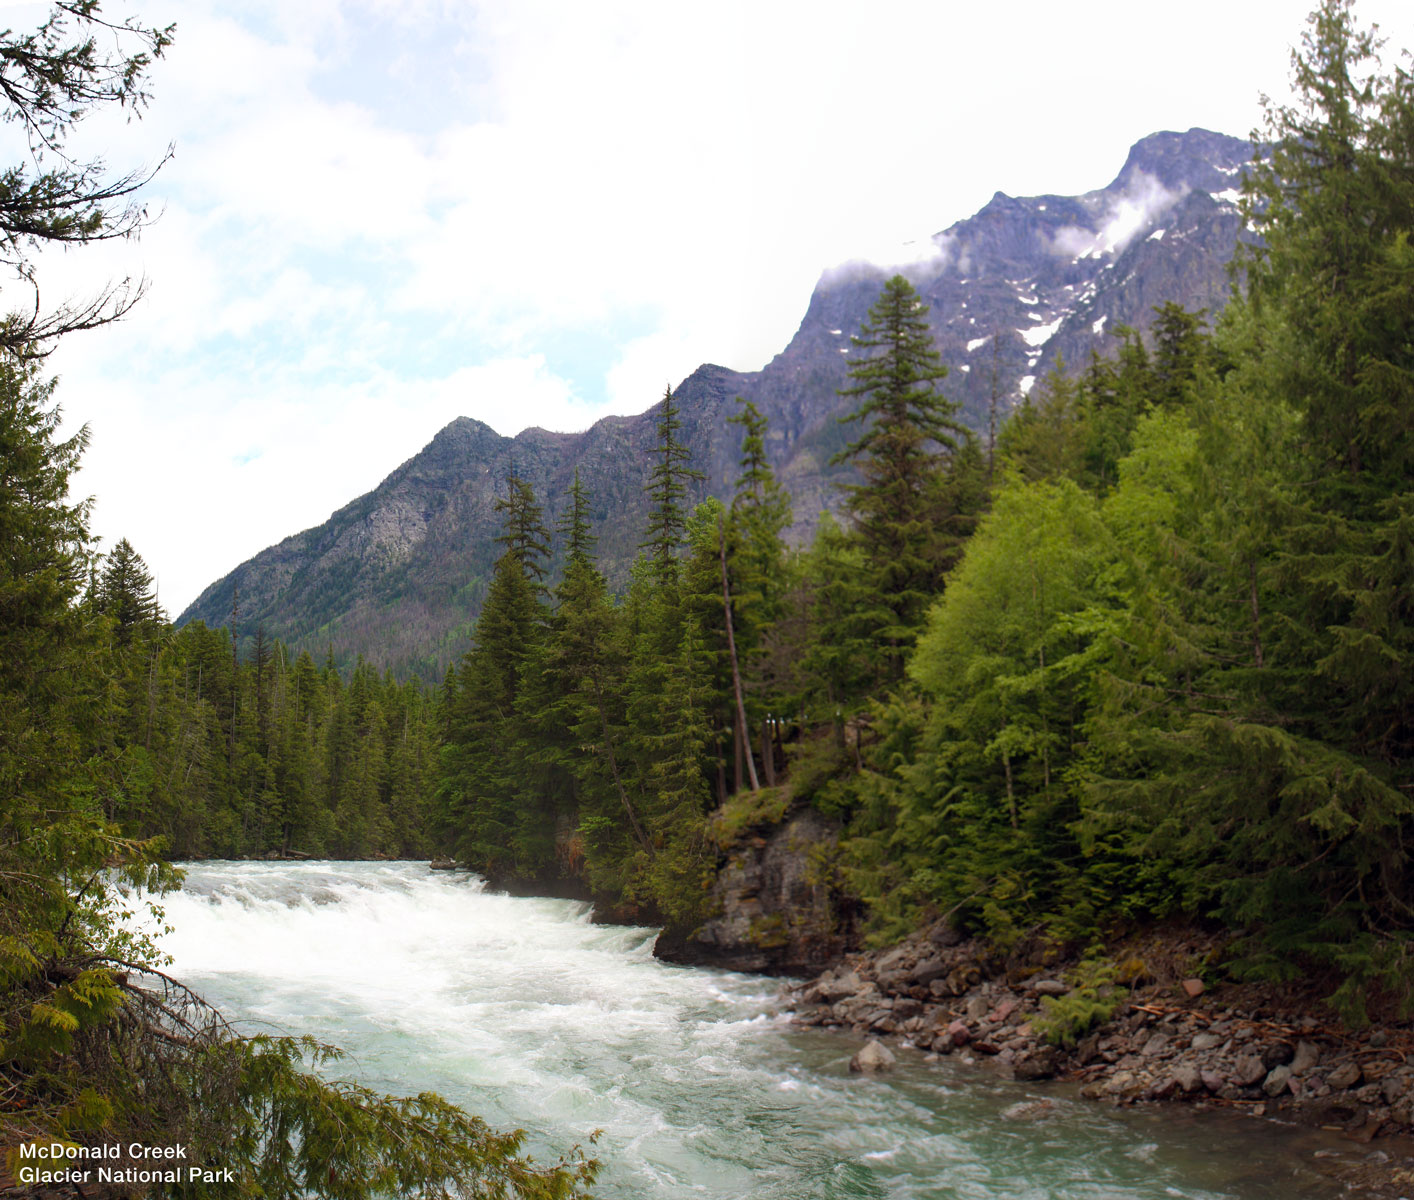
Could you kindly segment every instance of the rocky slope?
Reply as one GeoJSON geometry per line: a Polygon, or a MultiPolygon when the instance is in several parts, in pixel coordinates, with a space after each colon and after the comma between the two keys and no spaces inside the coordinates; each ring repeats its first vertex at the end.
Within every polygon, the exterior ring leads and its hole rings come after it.
{"type": "MultiPolygon", "coordinates": [[[[1405,1021],[1353,1031],[1339,1026],[1320,1004],[1319,989],[1204,981],[1218,956],[1213,940],[1189,929],[1149,935],[1141,944],[1112,946],[1112,982],[1097,984],[1093,966],[1058,959],[1043,946],[1022,946],[1006,957],[959,936],[944,920],[888,951],[849,955],[811,981],[787,986],[783,997],[801,1024],[836,1028],[864,1043],[850,1067],[869,1073],[890,1069],[895,1056],[879,1039],[935,1062],[946,1055],[961,1066],[1024,1082],[1070,1081],[1084,1098],[1119,1105],[1162,1102],[1228,1110],[1302,1124],[1345,1135],[1314,1155],[1313,1165],[1347,1185],[1350,1195],[1389,1198],[1408,1196],[1414,1181],[1414,1039],[1405,1021]],[[1047,1036],[1047,1024],[1103,1000],[1103,1013],[1060,1046],[1047,1036]],[[1383,1150],[1365,1151],[1360,1144],[1391,1135],[1383,1150]]],[[[1075,1094],[1065,1088],[1046,1098],[1022,1100],[1002,1115],[1011,1121],[1043,1121],[1075,1094]]]]}
{"type": "MultiPolygon", "coordinates": [[[[495,556],[493,502],[511,468],[532,484],[554,520],[576,467],[592,496],[603,567],[613,583],[623,584],[645,523],[643,485],[654,440],[653,413],[605,419],[576,435],[529,429],[510,439],[467,417],[455,420],[376,489],[334,513],[326,523],[283,540],[210,585],[178,619],[228,623],[234,591],[239,590],[238,631],[248,637],[258,625],[295,646],[347,660],[359,652],[377,665],[436,677],[465,648],[495,556]]],[[[1019,401],[1058,362],[1082,363],[1093,350],[1107,353],[1117,324],[1148,327],[1152,306],[1170,299],[1191,308],[1219,309],[1228,292],[1227,265],[1242,230],[1235,192],[1251,149],[1246,142],[1203,130],[1158,133],[1135,144],[1118,176],[1106,187],[1078,196],[1007,197],[999,192],[980,212],[935,236],[933,256],[905,270],[928,303],[936,344],[954,372],[944,387],[976,430],[985,430],[994,392],[1003,411],[1019,401]]],[[[738,430],[725,424],[739,395],[755,401],[770,420],[769,454],[795,502],[797,542],[810,537],[820,511],[834,506],[839,471],[827,464],[847,438],[837,419],[851,408],[836,392],[846,381],[850,344],[891,269],[856,262],[824,273],[790,344],[760,371],[744,373],[706,364],[676,389],[695,466],[706,472],[701,494],[729,495],[737,470],[738,430]]]]}

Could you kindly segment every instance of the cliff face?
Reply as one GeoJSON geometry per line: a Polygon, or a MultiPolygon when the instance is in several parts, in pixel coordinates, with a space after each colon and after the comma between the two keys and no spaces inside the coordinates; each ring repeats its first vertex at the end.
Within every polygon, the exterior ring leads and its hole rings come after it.
{"type": "MultiPolygon", "coordinates": [[[[377,666],[436,678],[465,649],[495,557],[495,498],[511,468],[531,483],[554,523],[576,468],[591,496],[602,567],[614,585],[624,584],[647,518],[642,489],[655,439],[653,413],[605,419],[580,434],[559,434],[531,428],[510,439],[467,417],[455,420],[373,491],[342,508],[321,525],[273,545],[208,587],[178,620],[230,621],[233,591],[239,589],[239,632],[248,636],[259,625],[294,646],[347,659],[361,653],[377,666]]],[[[936,345],[953,371],[943,387],[975,430],[985,431],[993,395],[1003,416],[1058,362],[1082,364],[1093,350],[1108,353],[1117,324],[1148,328],[1152,306],[1168,300],[1215,312],[1228,294],[1227,265],[1243,229],[1235,192],[1251,149],[1246,142],[1201,130],[1153,135],[1137,143],[1109,186],[1080,196],[994,197],[980,212],[935,236],[933,256],[905,270],[927,304],[936,345]]],[[[837,421],[852,405],[836,393],[846,383],[851,343],[891,268],[854,263],[822,275],[791,344],[758,372],[743,373],[708,364],[688,375],[676,392],[694,465],[706,475],[698,495],[728,496],[737,475],[738,429],[725,424],[738,395],[754,401],[771,421],[768,451],[795,504],[794,541],[808,540],[822,510],[836,507],[840,469],[827,465],[849,434],[837,421]]]]}
{"type": "Polygon", "coordinates": [[[855,912],[834,885],[833,866],[840,828],[814,809],[806,808],[789,815],[781,824],[753,831],[728,848],[713,887],[712,916],[697,930],[685,936],[681,932],[665,931],[655,945],[655,956],[674,962],[769,974],[800,975],[817,973],[857,946],[855,912]]]}

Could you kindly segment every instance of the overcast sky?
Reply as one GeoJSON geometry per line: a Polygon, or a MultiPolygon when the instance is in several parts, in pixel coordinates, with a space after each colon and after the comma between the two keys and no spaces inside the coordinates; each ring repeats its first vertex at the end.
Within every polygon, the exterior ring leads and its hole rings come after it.
{"type": "MultiPolygon", "coordinates": [[[[1193,0],[1180,6],[1014,0],[1005,3],[602,3],[597,0],[147,0],[130,8],[109,0],[104,11],[177,24],[176,42],[152,75],[153,102],[139,124],[95,120],[75,145],[123,171],[174,154],[147,191],[154,222],[135,245],[91,247],[45,264],[45,296],[85,293],[106,278],[146,275],[149,294],[122,325],[70,338],[49,360],[68,420],[89,423],[93,439],[77,489],[95,496],[94,525],[107,547],[126,535],[151,565],[173,616],[230,567],[367,491],[460,414],[510,435],[529,425],[580,430],[604,414],[642,412],[704,360],[754,370],[787,344],[822,269],[854,257],[901,262],[932,234],[975,211],[993,194],[1080,193],[1109,183],[1133,141],[1156,130],[1201,126],[1245,137],[1260,119],[1259,94],[1286,95],[1290,48],[1302,31],[1309,0],[1193,0]]],[[[1408,0],[1369,0],[1359,11],[1407,46],[1408,0]]],[[[33,23],[43,7],[0,4],[0,20],[14,29],[33,23]]]]}

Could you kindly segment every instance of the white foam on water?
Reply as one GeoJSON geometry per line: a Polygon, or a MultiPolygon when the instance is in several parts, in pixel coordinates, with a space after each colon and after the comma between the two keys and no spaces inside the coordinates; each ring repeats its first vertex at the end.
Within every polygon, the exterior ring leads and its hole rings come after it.
{"type": "MultiPolygon", "coordinates": [[[[1247,1193],[1222,1185],[1223,1162],[1250,1164],[1250,1149],[1221,1151],[1206,1132],[1176,1151],[1098,1107],[1064,1104],[1044,1128],[999,1120],[1001,1109],[1036,1095],[948,1061],[931,1068],[906,1049],[889,1078],[865,1080],[846,1069],[859,1039],[792,1027],[773,1011],[776,983],[759,977],[666,965],[652,958],[654,930],[593,924],[585,904],[490,894],[476,878],[411,863],[210,863],[191,866],[186,889],[164,900],[173,972],[219,1003],[246,1029],[312,1034],[350,1051],[343,1068],[366,1084],[406,1094],[435,1089],[501,1127],[526,1127],[536,1156],[545,1159],[602,1129],[595,1152],[606,1164],[596,1193],[626,1200],[880,1198],[888,1200],[1151,1200],[1174,1193],[1200,1200],[1246,1200],[1247,1193]]],[[[1302,1200],[1322,1193],[1291,1186],[1283,1195],[1302,1200]]]]}

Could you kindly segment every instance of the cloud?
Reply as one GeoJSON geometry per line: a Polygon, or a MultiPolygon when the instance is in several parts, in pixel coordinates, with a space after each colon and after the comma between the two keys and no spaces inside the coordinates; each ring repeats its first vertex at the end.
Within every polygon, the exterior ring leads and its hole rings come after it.
{"type": "Polygon", "coordinates": [[[1120,195],[1111,200],[1097,228],[1089,229],[1076,226],[1066,226],[1058,229],[1052,237],[1051,250],[1057,256],[1075,258],[1122,252],[1137,234],[1151,228],[1156,220],[1186,194],[1186,189],[1170,189],[1145,171],[1134,171],[1120,195]]]}
{"type": "MultiPolygon", "coordinates": [[[[1259,87],[1281,100],[1287,48],[1269,37],[1274,25],[1298,36],[1306,4],[1281,0],[1282,14],[1199,0],[1178,25],[1155,15],[1152,29],[1118,0],[1099,0],[1085,23],[1062,7],[1022,0],[1017,11],[826,0],[696,6],[562,0],[188,0],[144,16],[180,21],[175,45],[153,71],[153,103],[139,123],[99,116],[73,144],[123,170],[177,152],[147,192],[156,223],[139,241],[44,257],[45,298],[90,295],[108,279],[147,275],[152,289],[123,325],[66,343],[51,360],[71,419],[93,421],[95,438],[80,487],[98,493],[97,526],[110,542],[129,535],[163,579],[164,597],[176,608],[242,558],[324,516],[377,482],[457,415],[478,416],[507,434],[524,424],[580,429],[606,411],[642,411],[704,361],[755,370],[788,343],[824,266],[867,258],[891,268],[944,261],[966,274],[971,264],[947,239],[917,236],[973,213],[994,191],[1080,193],[1111,173],[1137,136],[1197,124],[1241,132],[1254,122],[1259,87]],[[1169,52],[1161,63],[1144,51],[1159,28],[1169,52]],[[1124,121],[1092,119],[1125,96],[1124,121]],[[1052,136],[1060,128],[1084,128],[1085,138],[1052,136]]],[[[1057,251],[1131,239],[1165,199],[1141,188],[1057,251]]]]}

